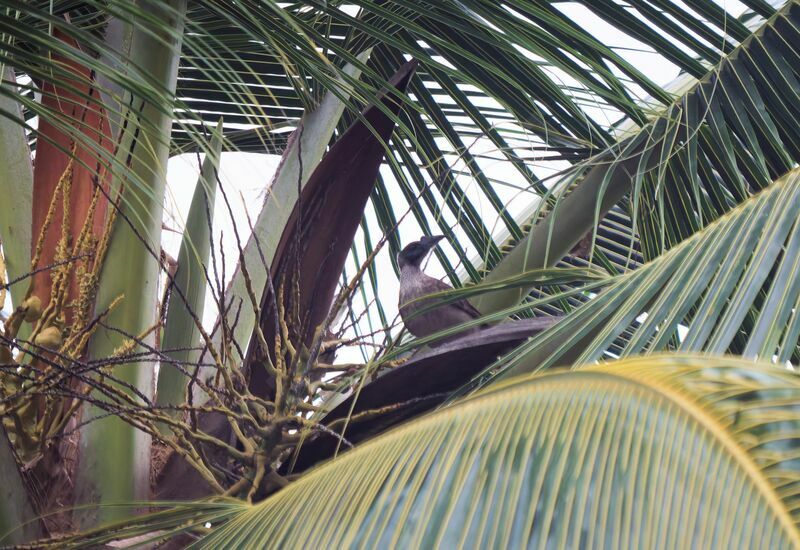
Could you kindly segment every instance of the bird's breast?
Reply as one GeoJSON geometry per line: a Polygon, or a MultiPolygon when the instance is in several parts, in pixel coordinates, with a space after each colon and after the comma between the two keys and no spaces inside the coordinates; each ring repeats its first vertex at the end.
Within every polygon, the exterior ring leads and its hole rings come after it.
{"type": "Polygon", "coordinates": [[[470,320],[471,318],[466,312],[452,305],[444,305],[428,310],[423,313],[417,313],[424,308],[429,308],[437,299],[418,299],[440,290],[440,285],[435,284],[431,278],[421,272],[410,272],[402,271],[400,280],[399,303],[399,309],[405,325],[412,334],[418,337],[426,336],[450,327],[470,320]]]}
{"type": "Polygon", "coordinates": [[[401,271],[399,295],[399,305],[402,313],[417,311],[423,304],[422,300],[414,302],[413,301],[433,292],[425,283],[426,276],[420,272],[415,272],[408,270],[401,271]]]}

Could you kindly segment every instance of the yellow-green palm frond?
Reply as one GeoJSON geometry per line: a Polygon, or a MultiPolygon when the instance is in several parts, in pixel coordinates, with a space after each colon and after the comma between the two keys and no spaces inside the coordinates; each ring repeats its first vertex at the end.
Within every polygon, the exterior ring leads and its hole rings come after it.
{"type": "Polygon", "coordinates": [[[318,469],[267,500],[248,509],[199,543],[205,547],[382,547],[500,547],[717,548],[788,547],[800,544],[798,497],[800,482],[797,439],[800,432],[800,378],[787,370],[737,359],[694,356],[657,356],[519,378],[500,384],[452,407],[406,425],[318,469]]]}

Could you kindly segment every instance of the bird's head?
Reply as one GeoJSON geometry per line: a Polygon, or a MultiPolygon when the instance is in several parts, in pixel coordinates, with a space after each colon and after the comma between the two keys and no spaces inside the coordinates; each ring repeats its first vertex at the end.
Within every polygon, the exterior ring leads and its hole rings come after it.
{"type": "Polygon", "coordinates": [[[445,237],[443,236],[434,236],[430,237],[424,236],[419,240],[408,244],[397,256],[399,267],[409,266],[420,267],[421,263],[437,243],[445,237]]]}

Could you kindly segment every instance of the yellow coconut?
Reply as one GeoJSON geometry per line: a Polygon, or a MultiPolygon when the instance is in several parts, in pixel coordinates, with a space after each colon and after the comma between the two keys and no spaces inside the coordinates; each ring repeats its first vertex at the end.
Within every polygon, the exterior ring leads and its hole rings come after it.
{"type": "Polygon", "coordinates": [[[34,295],[22,302],[21,306],[25,311],[24,316],[24,320],[29,323],[32,323],[38,320],[42,312],[42,304],[40,298],[34,295]]]}
{"type": "Polygon", "coordinates": [[[63,340],[61,331],[58,327],[50,326],[45,328],[35,337],[34,342],[36,345],[51,349],[57,349],[61,344],[63,340]]]}

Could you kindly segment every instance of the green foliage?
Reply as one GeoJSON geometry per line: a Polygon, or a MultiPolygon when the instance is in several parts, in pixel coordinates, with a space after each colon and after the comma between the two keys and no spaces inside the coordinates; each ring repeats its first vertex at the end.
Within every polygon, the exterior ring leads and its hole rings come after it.
{"type": "Polygon", "coordinates": [[[775,358],[782,363],[796,357],[800,327],[798,316],[800,285],[795,275],[800,257],[800,221],[796,218],[800,204],[800,172],[796,169],[771,186],[671,250],[637,270],[611,279],[606,287],[584,305],[567,316],[554,327],[520,346],[490,366],[468,388],[486,385],[497,377],[536,371],[559,365],[582,364],[609,357],[618,357],[662,351],[675,351],[743,354],[750,357],[775,358]]]}
{"type": "MultiPolygon", "coordinates": [[[[796,77],[799,43],[786,40],[800,23],[800,4],[790,1],[774,17],[728,55],[712,61],[716,64],[692,87],[631,135],[623,133],[619,142],[568,170],[552,190],[556,199],[542,202],[530,218],[531,229],[523,239],[513,239],[514,246],[487,276],[488,280],[501,279],[524,270],[556,265],[586,233],[615,231],[613,222],[604,216],[618,202],[626,211],[632,225],[630,235],[620,235],[610,244],[600,239],[591,249],[601,257],[608,254],[614,266],[629,268],[633,251],[620,255],[619,250],[633,247],[636,233],[645,259],[654,259],[766,186],[800,162],[800,111],[794,109],[800,84],[796,77]]],[[[487,313],[518,303],[530,288],[476,299],[476,307],[487,313]]]]}
{"type": "Polygon", "coordinates": [[[477,395],[457,405],[404,426],[316,470],[273,497],[245,511],[201,541],[200,547],[314,546],[318,547],[377,546],[578,547],[582,545],[613,547],[668,546],[787,547],[800,541],[795,490],[800,483],[791,443],[800,422],[800,378],[770,365],[758,366],[740,360],[685,356],[661,356],[512,380],[477,395]],[[749,406],[742,410],[745,395],[749,406]]]}

